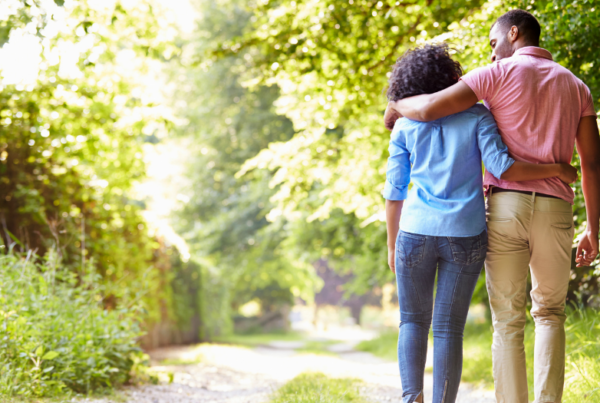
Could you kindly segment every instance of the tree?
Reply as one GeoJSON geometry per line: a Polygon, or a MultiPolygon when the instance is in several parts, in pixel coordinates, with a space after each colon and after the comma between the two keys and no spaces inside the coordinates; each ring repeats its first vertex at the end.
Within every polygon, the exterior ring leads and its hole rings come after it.
{"type": "Polygon", "coordinates": [[[115,308],[123,298],[133,298],[143,289],[150,318],[158,321],[163,305],[172,303],[168,288],[173,273],[164,270],[165,250],[172,251],[150,232],[142,215],[143,203],[135,198],[133,188],[146,175],[142,147],[146,142],[167,131],[171,125],[168,111],[156,104],[158,97],[153,90],[155,67],[177,50],[173,43],[177,32],[155,2],[143,0],[132,2],[58,1],[54,2],[28,1],[12,1],[1,13],[0,30],[1,58],[12,62],[2,64],[2,83],[0,87],[0,201],[1,237],[8,250],[14,247],[34,250],[41,256],[51,247],[60,253],[63,261],[82,278],[88,261],[92,261],[108,287],[102,298],[107,308],[115,308]]]}
{"type": "Polygon", "coordinates": [[[274,192],[268,187],[273,175],[267,171],[257,171],[242,177],[235,176],[244,162],[275,141],[286,141],[295,133],[288,118],[275,114],[273,103],[279,96],[279,88],[275,85],[259,85],[250,90],[243,85],[243,77],[249,55],[242,52],[215,62],[195,56],[202,54],[215,43],[240,34],[253,16],[244,9],[242,1],[233,0],[216,3],[203,1],[198,7],[201,15],[194,33],[183,46],[182,55],[172,70],[172,78],[176,85],[172,96],[178,103],[177,113],[184,123],[177,130],[179,137],[176,141],[182,151],[188,185],[180,190],[182,202],[174,224],[189,244],[193,258],[204,266],[203,277],[206,299],[206,337],[228,331],[231,325],[227,320],[238,307],[254,299],[259,299],[264,312],[275,310],[282,304],[292,304],[294,295],[307,295],[312,291],[314,279],[312,268],[287,257],[279,245],[286,236],[285,221],[270,225],[265,216],[271,205],[270,199],[274,192]]]}
{"type": "MultiPolygon", "coordinates": [[[[241,173],[247,173],[265,167],[276,172],[270,186],[278,188],[273,200],[277,202],[270,214],[309,221],[330,219],[335,208],[356,216],[360,222],[376,222],[384,207],[379,192],[383,188],[388,134],[383,128],[381,118],[386,102],[383,93],[390,70],[396,58],[406,49],[429,40],[446,40],[453,44],[458,58],[466,70],[488,63],[489,50],[487,36],[492,21],[508,9],[519,6],[531,10],[544,26],[542,44],[555,54],[556,60],[587,81],[597,98],[598,82],[592,68],[598,61],[598,51],[595,47],[600,31],[594,23],[599,14],[593,2],[571,3],[557,1],[513,2],[377,1],[361,0],[339,1],[266,1],[251,3],[248,7],[254,15],[252,24],[239,36],[223,41],[211,50],[215,59],[244,52],[251,67],[246,72],[248,83],[276,83],[283,91],[276,103],[278,113],[286,116],[293,122],[296,133],[289,141],[271,144],[256,157],[246,162],[241,173]]],[[[580,228],[585,218],[581,193],[577,184],[576,219],[580,228]]],[[[375,271],[385,270],[384,264],[380,267],[355,265],[355,272],[365,271],[365,277],[374,277],[375,271]]]]}

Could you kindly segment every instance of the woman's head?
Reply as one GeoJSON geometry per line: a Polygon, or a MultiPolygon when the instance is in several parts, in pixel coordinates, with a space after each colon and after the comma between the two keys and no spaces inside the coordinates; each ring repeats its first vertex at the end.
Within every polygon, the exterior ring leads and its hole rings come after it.
{"type": "Polygon", "coordinates": [[[408,50],[398,59],[393,68],[392,74],[389,80],[389,87],[387,91],[387,96],[390,101],[395,101],[415,95],[435,93],[456,83],[463,74],[460,63],[452,59],[449,53],[450,49],[447,44],[426,44],[426,45],[408,50]]]}

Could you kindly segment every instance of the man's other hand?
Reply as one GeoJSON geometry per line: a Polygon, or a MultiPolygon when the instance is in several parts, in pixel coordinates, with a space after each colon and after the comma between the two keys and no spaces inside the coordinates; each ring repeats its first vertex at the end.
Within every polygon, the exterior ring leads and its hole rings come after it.
{"type": "Polygon", "coordinates": [[[580,240],[577,248],[576,257],[577,267],[590,266],[596,258],[598,254],[599,246],[598,234],[594,234],[590,231],[586,230],[583,234],[580,240]]]}
{"type": "Polygon", "coordinates": [[[397,111],[394,108],[395,101],[389,101],[384,116],[384,121],[386,129],[390,131],[392,131],[397,120],[403,116],[397,111]]]}
{"type": "Polygon", "coordinates": [[[569,164],[560,163],[560,173],[557,177],[562,181],[567,184],[570,184],[576,182],[578,178],[578,170],[569,164]]]}

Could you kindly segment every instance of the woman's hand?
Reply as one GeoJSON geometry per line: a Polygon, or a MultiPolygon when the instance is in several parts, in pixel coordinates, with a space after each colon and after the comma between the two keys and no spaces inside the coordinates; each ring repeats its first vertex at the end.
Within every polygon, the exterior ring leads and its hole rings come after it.
{"type": "Polygon", "coordinates": [[[570,184],[576,182],[578,178],[578,173],[577,169],[573,167],[569,164],[561,163],[560,165],[559,163],[560,169],[560,173],[557,177],[562,181],[567,184],[570,184]]]}
{"type": "Polygon", "coordinates": [[[395,273],[395,255],[396,241],[399,230],[399,222],[404,201],[400,201],[386,200],[386,221],[387,231],[388,261],[388,265],[393,273],[395,273]]]}
{"type": "Polygon", "coordinates": [[[395,273],[396,268],[395,267],[395,248],[388,248],[388,264],[392,272],[395,273]]]}

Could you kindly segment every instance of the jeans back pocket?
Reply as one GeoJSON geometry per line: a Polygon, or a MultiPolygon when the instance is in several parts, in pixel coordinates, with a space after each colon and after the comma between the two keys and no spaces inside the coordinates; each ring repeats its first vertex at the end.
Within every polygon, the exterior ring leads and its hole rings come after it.
{"type": "Polygon", "coordinates": [[[488,244],[488,235],[486,230],[479,235],[471,237],[448,237],[449,244],[452,252],[453,260],[458,263],[468,265],[485,260],[488,244]]]}
{"type": "Polygon", "coordinates": [[[396,247],[397,260],[399,258],[406,267],[413,267],[419,264],[423,259],[424,249],[425,251],[426,236],[399,231],[396,247]]]}

